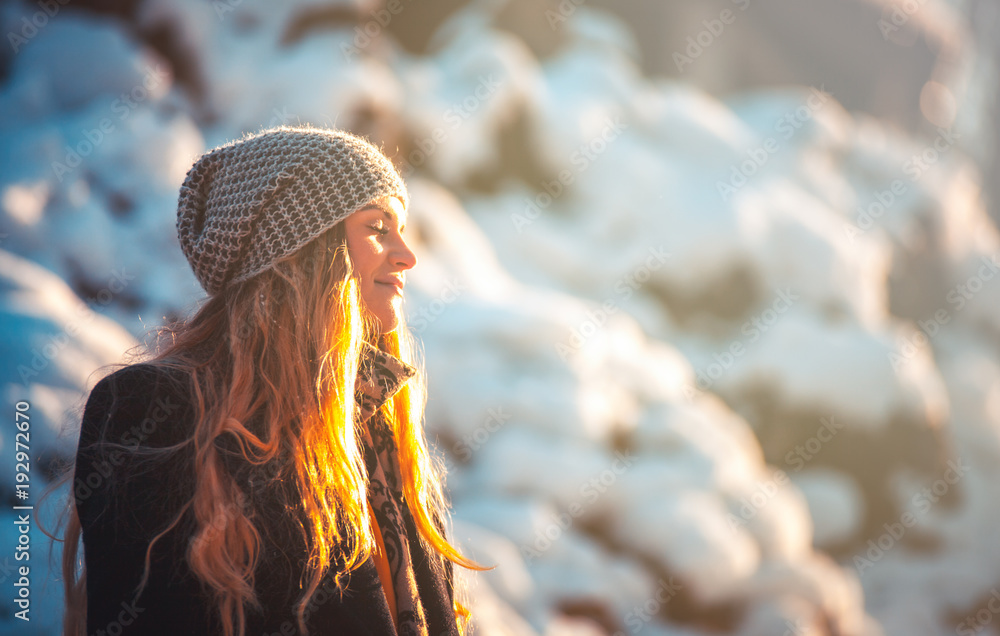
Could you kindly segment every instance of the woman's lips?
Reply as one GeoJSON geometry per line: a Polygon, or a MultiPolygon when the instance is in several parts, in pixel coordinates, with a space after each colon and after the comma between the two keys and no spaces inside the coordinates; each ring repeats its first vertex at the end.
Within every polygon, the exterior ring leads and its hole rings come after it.
{"type": "Polygon", "coordinates": [[[380,284],[391,287],[398,293],[401,295],[403,291],[403,282],[382,282],[378,281],[378,284],[380,284]]]}

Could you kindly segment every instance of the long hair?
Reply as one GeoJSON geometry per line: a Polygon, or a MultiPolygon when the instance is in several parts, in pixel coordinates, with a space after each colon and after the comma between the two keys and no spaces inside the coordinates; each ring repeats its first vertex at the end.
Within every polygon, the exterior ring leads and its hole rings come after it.
{"type": "MultiPolygon", "coordinates": [[[[415,341],[402,319],[397,330],[378,335],[372,317],[364,310],[341,222],[275,266],[206,300],[190,317],[156,329],[154,347],[142,347],[149,363],[184,372],[192,396],[196,422],[191,436],[181,443],[147,452],[168,454],[189,446],[196,477],[194,494],[168,528],[153,538],[146,552],[144,572],[136,595],[147,585],[152,546],[178,523],[189,506],[197,525],[185,555],[193,573],[210,588],[226,636],[245,634],[245,606],[261,608],[255,592],[253,575],[261,547],[261,535],[251,519],[250,504],[225,468],[215,441],[232,435],[247,462],[272,466],[295,480],[304,514],[300,530],[309,549],[303,593],[294,606],[299,630],[305,634],[308,605],[336,554],[344,565],[334,574],[337,587],[371,555],[376,545],[368,519],[368,478],[355,425],[355,383],[363,340],[422,370],[415,341]],[[264,424],[248,428],[251,418],[264,424]]],[[[487,569],[462,555],[437,527],[448,520],[441,462],[429,453],[422,425],[427,390],[421,372],[404,384],[380,409],[397,442],[405,499],[426,550],[443,569],[446,560],[472,570],[487,569]]],[[[79,556],[80,523],[72,493],[65,512],[66,530],[62,564],[66,602],[64,634],[76,636],[86,629],[86,570],[79,556]]],[[[454,607],[459,628],[464,633],[470,613],[459,599],[465,591],[457,584],[454,607]]],[[[60,481],[72,480],[72,466],[60,481]]]]}

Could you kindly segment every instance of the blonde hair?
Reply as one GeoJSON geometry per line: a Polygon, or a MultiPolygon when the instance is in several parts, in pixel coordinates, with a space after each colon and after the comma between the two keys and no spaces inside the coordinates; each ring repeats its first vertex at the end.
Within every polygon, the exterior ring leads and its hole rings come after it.
{"type": "MultiPolygon", "coordinates": [[[[368,477],[354,423],[354,390],[362,341],[377,342],[384,351],[422,369],[416,360],[416,342],[403,321],[395,330],[379,335],[363,305],[346,246],[343,223],[339,223],[300,250],[254,278],[234,285],[208,300],[191,316],[155,330],[156,341],[147,362],[184,372],[189,381],[196,417],[192,435],[179,444],[146,451],[153,454],[173,453],[191,445],[196,479],[194,494],[167,529],[155,536],[146,551],[144,572],[136,595],[146,586],[153,544],[178,524],[190,506],[197,526],[185,555],[193,573],[210,588],[226,636],[245,635],[245,605],[260,609],[253,578],[262,536],[248,515],[249,502],[225,469],[214,441],[225,435],[234,435],[246,461],[259,466],[277,458],[282,448],[290,449],[290,465],[277,466],[294,477],[305,514],[301,530],[310,552],[304,574],[309,580],[294,607],[299,630],[306,634],[306,609],[335,553],[342,555],[344,567],[334,575],[337,587],[342,589],[345,575],[361,566],[376,546],[368,520],[368,477]],[[262,417],[264,436],[258,436],[245,426],[252,417],[262,417]]],[[[398,450],[404,496],[424,546],[442,569],[446,560],[472,570],[488,569],[463,556],[435,524],[447,521],[448,509],[442,486],[443,465],[429,453],[422,425],[427,390],[419,372],[379,408],[393,434],[398,450]]],[[[72,493],[65,509],[66,530],[62,564],[66,602],[63,634],[77,636],[86,630],[86,571],[79,557],[80,523],[72,493]]],[[[465,633],[470,613],[459,598],[465,591],[456,584],[455,613],[460,632],[465,633]]],[[[72,467],[53,487],[73,477],[72,467]]]]}

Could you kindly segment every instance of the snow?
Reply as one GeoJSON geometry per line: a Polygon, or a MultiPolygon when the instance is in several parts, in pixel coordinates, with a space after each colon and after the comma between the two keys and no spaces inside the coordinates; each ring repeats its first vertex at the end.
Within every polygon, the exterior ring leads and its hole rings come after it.
{"type": "MultiPolygon", "coordinates": [[[[624,25],[585,5],[558,27],[559,49],[541,58],[518,33],[493,25],[504,3],[474,3],[456,12],[432,35],[430,53],[416,56],[384,36],[354,51],[358,34],[347,25],[319,27],[292,37],[290,26],[307,12],[338,5],[371,11],[377,4],[291,2],[274,4],[149,0],[140,4],[134,26],[67,8],[12,57],[0,93],[0,292],[5,403],[31,402],[33,451],[70,460],[85,396],[98,378],[167,315],[181,315],[203,296],[176,242],[176,191],[193,160],[205,149],[268,125],[300,121],[359,129],[385,141],[404,167],[411,196],[409,231],[419,264],[408,276],[406,312],[424,347],[429,392],[425,425],[448,469],[456,540],[475,559],[498,566],[488,573],[462,573],[481,634],[542,635],[625,632],[687,636],[702,632],[706,616],[732,616],[731,634],[941,635],[991,593],[1000,564],[995,487],[1000,457],[1000,238],[979,197],[984,177],[965,155],[964,140],[910,136],[845,107],[818,87],[781,88],[717,99],[685,83],[644,77],[637,66],[637,44],[624,25]],[[918,519],[888,550],[870,545],[908,510],[918,519]],[[158,29],[181,57],[167,61],[141,38],[158,29]],[[539,170],[503,167],[502,141],[508,141],[539,170]],[[946,483],[950,497],[915,511],[922,489],[946,483]],[[852,460],[863,451],[880,459],[874,467],[852,460]],[[957,480],[944,481],[948,465],[963,467],[957,480]],[[665,581],[681,590],[657,601],[665,581]],[[795,455],[811,439],[818,450],[795,455]],[[935,160],[914,163],[931,148],[935,160]]],[[[39,566],[37,617],[54,634],[62,600],[57,567],[39,566]]],[[[9,29],[33,8],[11,4],[0,16],[9,29]]],[[[0,541],[14,545],[13,516],[4,513],[0,541]]],[[[13,453],[3,453],[0,469],[13,474],[13,453]]],[[[33,496],[47,478],[35,463],[33,496]]],[[[9,429],[0,438],[5,452],[14,444],[9,429]]]]}

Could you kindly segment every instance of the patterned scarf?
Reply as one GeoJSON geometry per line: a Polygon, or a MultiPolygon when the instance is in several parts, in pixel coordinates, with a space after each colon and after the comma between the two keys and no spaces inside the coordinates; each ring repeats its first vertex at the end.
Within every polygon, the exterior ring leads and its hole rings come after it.
{"type": "Polygon", "coordinates": [[[419,597],[406,528],[409,523],[412,527],[412,517],[403,497],[401,477],[396,445],[391,431],[378,409],[384,403],[416,372],[415,368],[365,342],[355,393],[359,418],[363,432],[364,457],[370,481],[369,498],[377,522],[381,530],[387,559],[392,577],[397,607],[389,609],[396,612],[399,636],[427,636],[428,631],[424,611],[419,597]]]}

